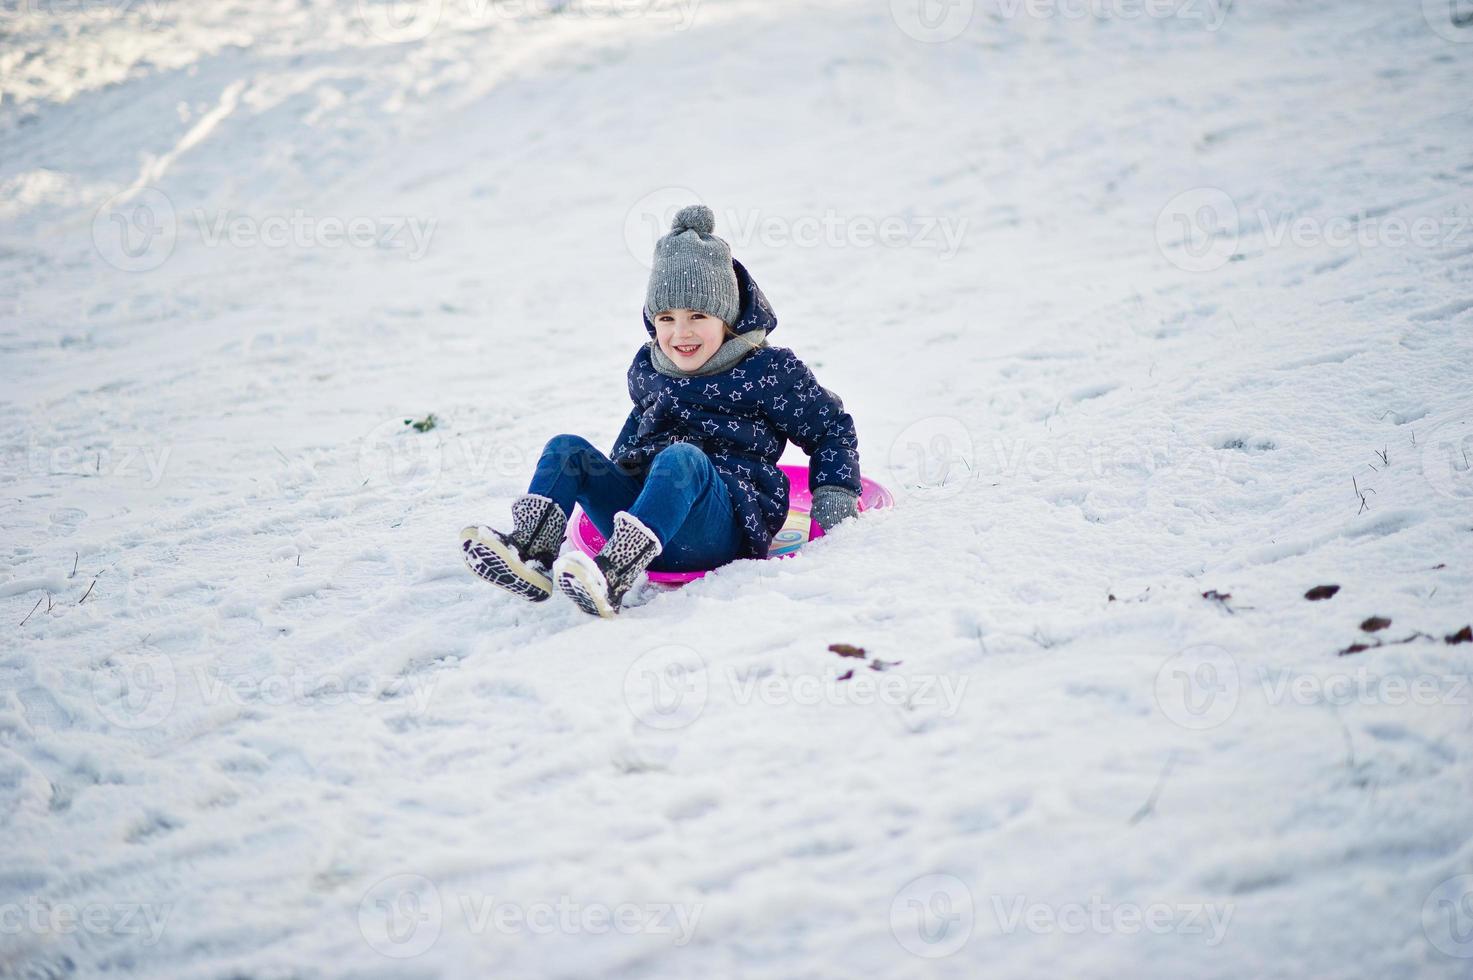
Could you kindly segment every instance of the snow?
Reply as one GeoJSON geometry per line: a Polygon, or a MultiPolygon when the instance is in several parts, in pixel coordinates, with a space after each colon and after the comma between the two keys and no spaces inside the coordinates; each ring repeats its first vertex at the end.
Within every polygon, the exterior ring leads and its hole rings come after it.
{"type": "Polygon", "coordinates": [[[734,976],[1468,976],[1473,967],[1473,645],[1445,641],[1472,620],[1473,282],[1473,35],[1436,2],[958,3],[934,20],[906,1],[372,4],[114,2],[0,6],[0,420],[0,550],[0,975],[188,977],[734,976]],[[462,524],[503,521],[549,436],[576,431],[607,447],[623,419],[650,244],[675,207],[703,200],[778,310],[780,333],[855,416],[865,470],[899,498],[782,562],[744,562],[599,622],[561,601],[521,606],[471,578],[455,547],[462,524]]]}

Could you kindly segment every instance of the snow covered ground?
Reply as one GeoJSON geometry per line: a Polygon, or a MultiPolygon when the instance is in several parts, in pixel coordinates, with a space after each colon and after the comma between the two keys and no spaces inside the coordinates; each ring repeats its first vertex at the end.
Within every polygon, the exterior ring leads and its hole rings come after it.
{"type": "Polygon", "coordinates": [[[1473,962],[1473,643],[1449,642],[1473,617],[1473,29],[1459,0],[1260,1],[816,0],[401,1],[0,0],[0,615],[0,976],[272,977],[704,976],[1469,977],[1473,962]],[[465,572],[454,539],[463,523],[502,521],[548,436],[575,431],[607,446],[624,416],[649,244],[674,206],[703,199],[779,311],[779,332],[856,416],[865,470],[899,498],[783,562],[743,562],[603,623],[560,601],[519,606],[465,572]],[[829,653],[832,642],[865,647],[866,662],[829,653]]]}

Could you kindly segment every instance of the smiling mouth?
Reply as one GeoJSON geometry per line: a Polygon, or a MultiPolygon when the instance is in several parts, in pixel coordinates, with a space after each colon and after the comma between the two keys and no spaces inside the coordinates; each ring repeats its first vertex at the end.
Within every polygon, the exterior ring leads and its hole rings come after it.
{"type": "Polygon", "coordinates": [[[673,349],[682,356],[692,356],[701,349],[702,345],[698,343],[691,345],[672,345],[673,349]]]}

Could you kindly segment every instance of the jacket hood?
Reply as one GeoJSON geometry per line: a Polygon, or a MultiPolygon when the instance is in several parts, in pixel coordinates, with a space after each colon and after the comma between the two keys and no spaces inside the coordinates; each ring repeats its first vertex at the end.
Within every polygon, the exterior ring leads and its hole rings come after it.
{"type": "MultiPolygon", "coordinates": [[[[769,336],[777,327],[777,317],[766,297],[745,268],[739,261],[732,259],[732,265],[737,278],[740,307],[736,322],[730,325],[734,333],[741,335],[757,329],[763,329],[769,336]]],[[[645,310],[643,317],[645,328],[652,338],[657,335],[649,312],[645,310]]]]}

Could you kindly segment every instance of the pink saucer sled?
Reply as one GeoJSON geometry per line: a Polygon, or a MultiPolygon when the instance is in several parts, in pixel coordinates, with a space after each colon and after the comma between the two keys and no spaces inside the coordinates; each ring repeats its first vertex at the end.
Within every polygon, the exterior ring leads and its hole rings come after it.
{"type": "MultiPolygon", "coordinates": [[[[780,464],[779,468],[787,479],[789,486],[789,512],[784,526],[773,539],[767,558],[785,558],[796,554],[805,542],[823,536],[822,528],[810,519],[811,496],[808,486],[808,468],[803,465],[780,464]]],[[[581,508],[575,508],[575,518],[569,523],[568,540],[581,551],[591,556],[598,554],[605,542],[605,538],[581,508]]],[[[895,503],[891,494],[884,486],[862,476],[862,493],[856,506],[860,512],[891,507],[895,503]]],[[[677,586],[704,577],[708,571],[670,572],[649,571],[648,578],[654,583],[677,586]]]]}

